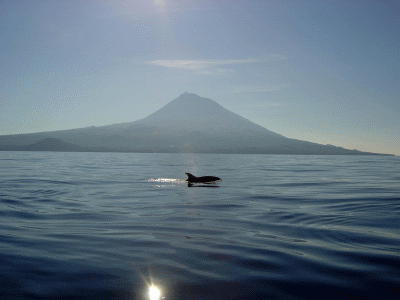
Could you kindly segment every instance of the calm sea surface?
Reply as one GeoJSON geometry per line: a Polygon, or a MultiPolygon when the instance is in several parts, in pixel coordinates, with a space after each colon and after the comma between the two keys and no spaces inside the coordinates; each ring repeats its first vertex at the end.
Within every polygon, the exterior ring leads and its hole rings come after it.
{"type": "Polygon", "coordinates": [[[0,299],[157,299],[149,296],[150,284],[159,288],[162,299],[400,299],[400,158],[372,156],[315,156],[96,153],[16,152],[0,152],[0,299]],[[185,171],[199,176],[212,175],[223,179],[216,184],[187,187],[185,171]]]}

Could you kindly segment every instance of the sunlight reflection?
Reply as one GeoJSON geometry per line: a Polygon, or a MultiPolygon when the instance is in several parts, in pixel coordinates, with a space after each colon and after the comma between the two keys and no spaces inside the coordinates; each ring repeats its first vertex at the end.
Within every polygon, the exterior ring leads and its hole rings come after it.
{"type": "Polygon", "coordinates": [[[173,182],[171,183],[176,182],[186,182],[186,181],[181,179],[165,178],[159,178],[153,179],[155,178],[151,178],[147,180],[149,181],[147,182],[173,182]]]}
{"type": "Polygon", "coordinates": [[[166,7],[166,1],[164,0],[153,0],[153,3],[159,8],[157,9],[162,9],[166,7]]]}
{"type": "Polygon", "coordinates": [[[160,291],[157,287],[153,286],[150,286],[149,290],[149,294],[150,300],[159,300],[160,298],[160,291]]]}

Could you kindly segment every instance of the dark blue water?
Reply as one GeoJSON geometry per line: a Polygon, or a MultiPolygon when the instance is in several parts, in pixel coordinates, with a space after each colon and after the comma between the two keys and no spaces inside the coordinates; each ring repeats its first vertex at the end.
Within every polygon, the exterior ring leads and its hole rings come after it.
{"type": "Polygon", "coordinates": [[[192,154],[68,153],[34,152],[0,152],[0,299],[150,299],[148,292],[150,284],[158,287],[163,299],[400,299],[400,157],[351,156],[210,155],[192,154]],[[222,181],[210,186],[186,186],[184,172],[222,177],[222,181]]]}

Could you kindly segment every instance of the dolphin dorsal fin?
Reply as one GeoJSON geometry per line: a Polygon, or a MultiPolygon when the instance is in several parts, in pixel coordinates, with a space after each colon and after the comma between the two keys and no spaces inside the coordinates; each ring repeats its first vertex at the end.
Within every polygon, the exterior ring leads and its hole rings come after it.
{"type": "Polygon", "coordinates": [[[190,173],[185,173],[188,177],[188,179],[194,179],[197,177],[195,176],[190,173]]]}

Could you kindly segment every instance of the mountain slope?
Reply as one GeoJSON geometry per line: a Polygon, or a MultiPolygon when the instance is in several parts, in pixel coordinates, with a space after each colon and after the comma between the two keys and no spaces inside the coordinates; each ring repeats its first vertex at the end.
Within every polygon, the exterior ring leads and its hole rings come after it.
{"type": "Polygon", "coordinates": [[[69,143],[63,141],[59,139],[51,138],[47,138],[31,145],[25,146],[22,149],[26,151],[74,151],[76,152],[85,150],[83,147],[69,143]]]}

